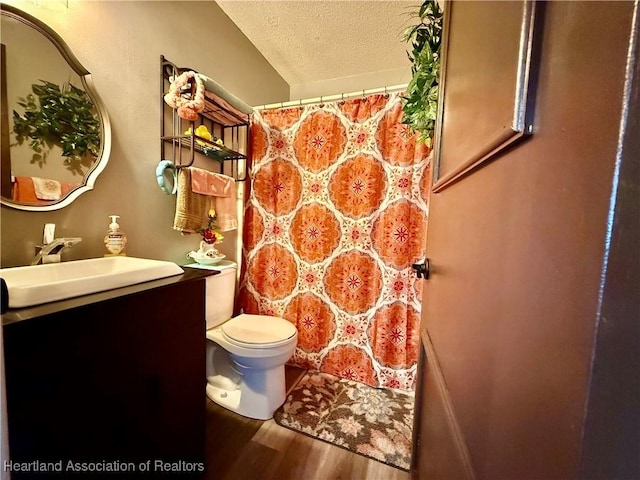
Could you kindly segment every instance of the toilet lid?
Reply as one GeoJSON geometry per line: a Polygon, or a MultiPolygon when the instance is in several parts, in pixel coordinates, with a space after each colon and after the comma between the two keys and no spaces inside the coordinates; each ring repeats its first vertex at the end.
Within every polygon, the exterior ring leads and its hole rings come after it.
{"type": "Polygon", "coordinates": [[[297,332],[296,327],[290,322],[281,318],[262,315],[256,315],[242,314],[224,323],[221,328],[224,335],[230,340],[247,345],[262,346],[268,345],[273,346],[277,344],[283,343],[295,336],[297,332]]]}

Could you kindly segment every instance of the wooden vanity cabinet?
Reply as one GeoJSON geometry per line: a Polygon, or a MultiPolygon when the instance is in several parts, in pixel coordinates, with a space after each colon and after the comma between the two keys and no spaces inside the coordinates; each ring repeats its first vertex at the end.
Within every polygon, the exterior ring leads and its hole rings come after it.
{"type": "MultiPolygon", "coordinates": [[[[185,275],[42,306],[48,313],[38,314],[38,309],[11,310],[2,316],[3,324],[10,453],[12,462],[64,462],[151,462],[152,471],[156,460],[167,462],[203,462],[205,439],[205,278],[189,278],[185,275]]],[[[38,478],[13,472],[12,478],[38,478]]]]}

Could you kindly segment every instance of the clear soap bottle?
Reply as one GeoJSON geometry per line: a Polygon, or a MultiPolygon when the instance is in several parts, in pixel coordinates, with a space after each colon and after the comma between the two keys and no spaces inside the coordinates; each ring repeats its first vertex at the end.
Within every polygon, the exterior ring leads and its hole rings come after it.
{"type": "Polygon", "coordinates": [[[125,255],[125,248],[127,241],[126,235],[124,233],[117,222],[120,217],[117,215],[110,215],[111,221],[107,235],[104,238],[105,245],[108,252],[104,256],[121,256],[125,255]]]}

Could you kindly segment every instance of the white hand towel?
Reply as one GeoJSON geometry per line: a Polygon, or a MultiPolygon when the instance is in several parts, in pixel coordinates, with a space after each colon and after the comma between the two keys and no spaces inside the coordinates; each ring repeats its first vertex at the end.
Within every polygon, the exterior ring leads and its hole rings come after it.
{"type": "Polygon", "coordinates": [[[36,177],[32,177],[36,197],[41,200],[59,200],[62,195],[62,187],[60,182],[55,180],[36,177]]]}

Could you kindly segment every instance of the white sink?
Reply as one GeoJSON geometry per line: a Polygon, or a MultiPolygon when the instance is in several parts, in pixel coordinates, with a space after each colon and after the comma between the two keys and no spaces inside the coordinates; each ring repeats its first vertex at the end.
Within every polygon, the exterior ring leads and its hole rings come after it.
{"type": "Polygon", "coordinates": [[[57,263],[0,269],[0,277],[4,279],[8,288],[9,308],[20,308],[108,290],[180,274],[185,273],[179,266],[171,262],[130,257],[105,257],[57,263]]]}

